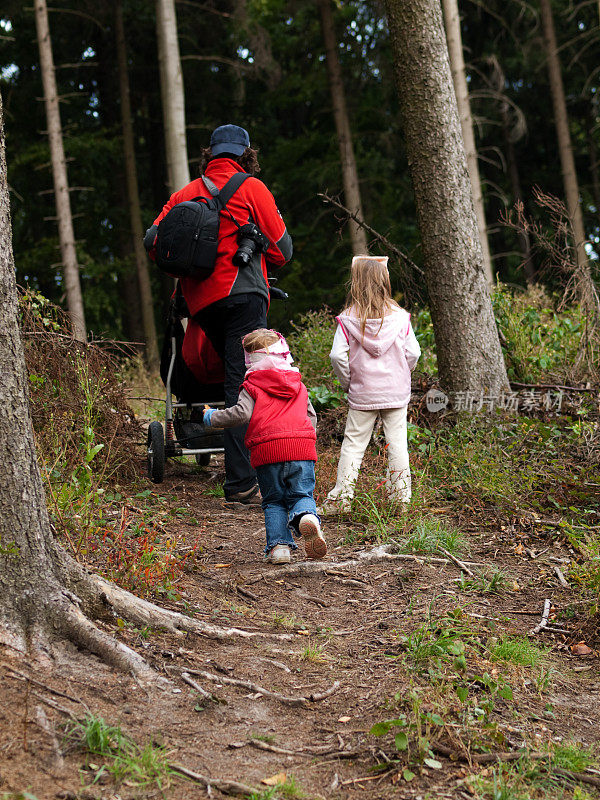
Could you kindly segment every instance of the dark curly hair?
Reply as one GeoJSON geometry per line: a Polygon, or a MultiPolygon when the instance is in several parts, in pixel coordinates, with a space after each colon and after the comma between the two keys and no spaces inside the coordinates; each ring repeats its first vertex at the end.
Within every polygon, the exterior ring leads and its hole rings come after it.
{"type": "Polygon", "coordinates": [[[254,149],[250,147],[246,148],[243,154],[239,157],[232,154],[224,153],[213,157],[211,147],[202,148],[199,163],[199,175],[203,175],[207,165],[211,161],[215,158],[220,158],[227,157],[239,163],[243,170],[252,176],[257,175],[261,170],[258,160],[258,149],[254,149]]]}

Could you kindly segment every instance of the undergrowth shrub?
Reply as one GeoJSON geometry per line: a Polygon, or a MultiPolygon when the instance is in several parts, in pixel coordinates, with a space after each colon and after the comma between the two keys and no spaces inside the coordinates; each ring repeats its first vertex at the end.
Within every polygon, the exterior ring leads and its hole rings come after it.
{"type": "Polygon", "coordinates": [[[562,311],[558,311],[558,299],[548,294],[542,286],[533,286],[522,292],[517,292],[499,283],[493,294],[493,308],[501,335],[501,342],[506,361],[508,375],[511,380],[527,383],[534,383],[543,381],[561,383],[586,380],[591,377],[590,366],[580,356],[581,343],[586,327],[586,316],[580,307],[574,304],[562,311]]]}
{"type": "Polygon", "coordinates": [[[139,437],[139,431],[125,395],[123,384],[118,378],[118,355],[106,344],[98,343],[84,344],[74,341],[64,312],[38,293],[27,291],[21,295],[19,303],[20,319],[29,383],[30,410],[40,459],[54,479],[66,479],[76,473],[79,481],[83,475],[77,471],[82,463],[110,473],[132,474],[133,469],[131,454],[132,445],[139,437]]]}

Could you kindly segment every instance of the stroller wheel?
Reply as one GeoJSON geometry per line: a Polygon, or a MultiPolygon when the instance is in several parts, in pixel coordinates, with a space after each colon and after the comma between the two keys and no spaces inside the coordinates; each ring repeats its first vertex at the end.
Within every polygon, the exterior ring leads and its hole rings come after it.
{"type": "Polygon", "coordinates": [[[155,421],[150,424],[148,429],[147,452],[147,468],[148,476],[153,483],[159,483],[163,482],[165,461],[165,448],[163,428],[160,422],[155,421]]]}
{"type": "Polygon", "coordinates": [[[209,466],[211,458],[211,453],[205,453],[203,454],[198,454],[195,456],[196,462],[199,466],[209,466]]]}

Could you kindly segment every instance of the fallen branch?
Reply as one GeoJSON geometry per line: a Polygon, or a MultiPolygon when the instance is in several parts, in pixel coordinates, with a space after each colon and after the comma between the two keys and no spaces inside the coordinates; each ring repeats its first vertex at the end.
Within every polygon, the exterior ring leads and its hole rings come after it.
{"type": "Polygon", "coordinates": [[[207,701],[214,702],[215,698],[208,692],[201,687],[198,683],[193,680],[187,672],[183,672],[181,675],[182,680],[193,688],[197,692],[207,701]]]}
{"type": "Polygon", "coordinates": [[[563,573],[559,567],[555,565],[554,567],[554,571],[557,576],[560,584],[565,588],[571,588],[565,577],[563,573]]]}
{"type": "Polygon", "coordinates": [[[212,787],[225,794],[232,795],[241,795],[250,796],[255,794],[255,789],[244,784],[235,781],[211,778],[192,771],[180,764],[174,763],[169,764],[171,769],[202,785],[208,790],[212,787]]]}
{"type": "Polygon", "coordinates": [[[460,560],[448,551],[442,547],[439,547],[440,551],[450,559],[454,563],[464,572],[471,577],[474,578],[474,574],[465,563],[460,560]]]}
{"type": "Polygon", "coordinates": [[[548,623],[548,619],[551,607],[551,602],[549,598],[544,601],[544,606],[541,619],[540,621],[529,633],[530,636],[535,635],[541,631],[542,629],[546,627],[548,623]]]}
{"type": "Polygon", "coordinates": [[[327,690],[321,693],[313,694],[306,696],[298,696],[294,697],[283,695],[277,692],[272,691],[252,682],[213,674],[202,670],[195,670],[189,669],[188,673],[201,676],[208,680],[226,685],[237,686],[258,694],[275,699],[284,704],[294,706],[301,706],[309,702],[317,702],[325,699],[332,695],[341,685],[339,681],[335,681],[333,685],[327,690]]]}
{"type": "Polygon", "coordinates": [[[357,214],[351,211],[337,200],[325,193],[318,193],[317,196],[321,197],[324,201],[334,206],[343,212],[367,232],[381,242],[383,246],[392,252],[414,270],[424,276],[423,270],[417,265],[402,251],[385,237],[363,221],[357,214]]]}

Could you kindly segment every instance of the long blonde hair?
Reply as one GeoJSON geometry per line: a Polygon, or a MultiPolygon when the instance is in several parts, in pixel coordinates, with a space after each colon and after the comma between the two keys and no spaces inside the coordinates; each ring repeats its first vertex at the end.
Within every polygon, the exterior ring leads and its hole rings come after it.
{"type": "Polygon", "coordinates": [[[360,319],[363,336],[365,332],[367,319],[381,319],[381,326],[384,318],[391,308],[397,307],[397,303],[392,299],[389,273],[387,267],[388,257],[353,256],[351,268],[351,274],[346,301],[346,312],[352,311],[354,315],[360,319]]]}

